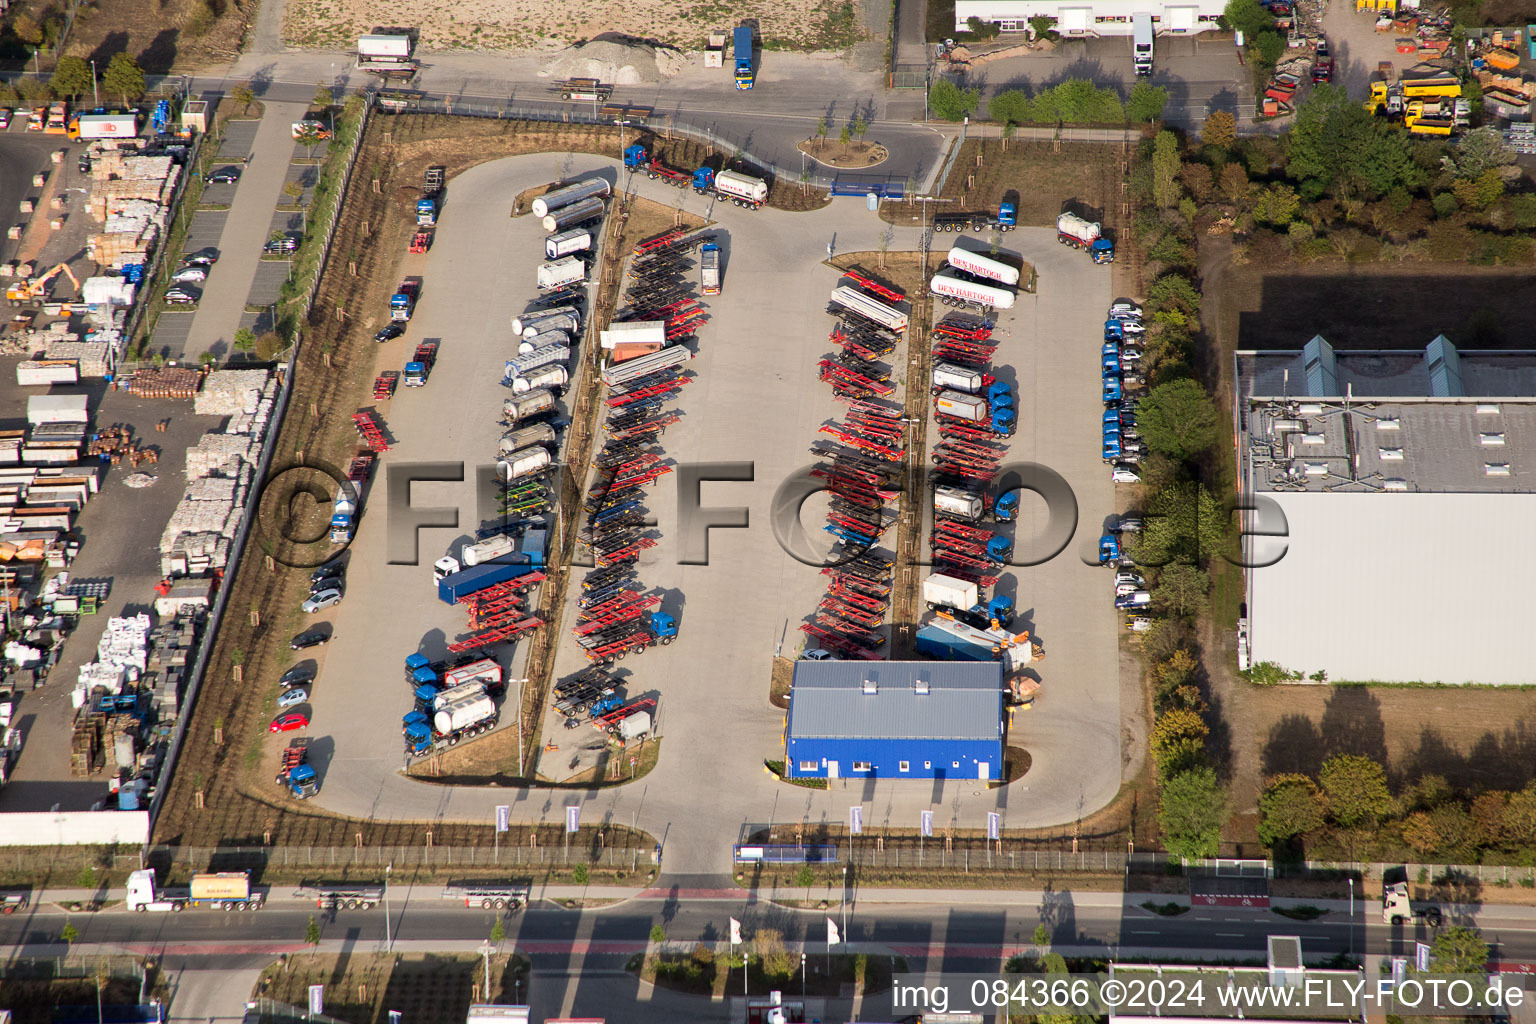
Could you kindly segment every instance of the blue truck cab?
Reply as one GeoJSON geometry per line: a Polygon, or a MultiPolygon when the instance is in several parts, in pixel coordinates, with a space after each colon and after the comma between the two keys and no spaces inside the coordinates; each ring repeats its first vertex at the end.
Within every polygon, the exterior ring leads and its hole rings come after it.
{"type": "Polygon", "coordinates": [[[1118,376],[1106,375],[1103,379],[1103,392],[1102,396],[1104,403],[1120,401],[1123,396],[1121,381],[1118,376]]]}
{"type": "Polygon", "coordinates": [[[419,200],[416,205],[416,221],[419,226],[432,226],[436,225],[437,209],[436,199],[424,198],[419,200]]]}
{"type": "Polygon", "coordinates": [[[750,26],[742,25],[735,28],[733,35],[734,72],[736,88],[740,90],[750,90],[754,83],[753,48],[753,32],[750,26]]]}
{"type": "Polygon", "coordinates": [[[649,627],[659,643],[664,644],[669,644],[677,637],[678,629],[675,617],[669,614],[657,611],[649,614],[648,619],[649,627]]]}
{"type": "Polygon", "coordinates": [[[1008,202],[1002,202],[999,206],[997,221],[998,227],[1004,230],[1010,229],[1016,226],[1016,207],[1014,203],[1008,202]]]}
{"type": "Polygon", "coordinates": [[[1003,522],[1013,521],[1017,515],[1019,504],[1019,496],[1017,491],[1007,491],[997,497],[993,507],[993,515],[996,521],[1003,522]]]}
{"type": "Polygon", "coordinates": [[[1115,251],[1114,244],[1107,239],[1101,237],[1093,242],[1088,249],[1094,264],[1109,264],[1115,261],[1115,251]]]}
{"type": "Polygon", "coordinates": [[[307,764],[302,764],[292,768],[287,777],[286,785],[292,795],[298,799],[308,799],[317,794],[319,790],[318,777],[313,767],[307,764]]]}
{"type": "Polygon", "coordinates": [[[697,194],[704,195],[713,192],[714,170],[708,167],[701,167],[694,172],[692,180],[692,187],[697,194]]]}
{"type": "Polygon", "coordinates": [[[1107,565],[1119,562],[1121,555],[1118,538],[1111,534],[1104,534],[1099,541],[1099,552],[1098,556],[1100,565],[1107,565]]]}

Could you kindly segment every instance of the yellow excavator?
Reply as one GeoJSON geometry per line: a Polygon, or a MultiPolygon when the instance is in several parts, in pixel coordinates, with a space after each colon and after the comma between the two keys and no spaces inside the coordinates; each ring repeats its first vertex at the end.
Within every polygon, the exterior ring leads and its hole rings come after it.
{"type": "Polygon", "coordinates": [[[6,297],[13,305],[38,299],[44,295],[47,283],[61,272],[65,274],[74,285],[77,293],[82,286],[67,264],[61,263],[43,274],[11,285],[7,288],[6,297]]]}

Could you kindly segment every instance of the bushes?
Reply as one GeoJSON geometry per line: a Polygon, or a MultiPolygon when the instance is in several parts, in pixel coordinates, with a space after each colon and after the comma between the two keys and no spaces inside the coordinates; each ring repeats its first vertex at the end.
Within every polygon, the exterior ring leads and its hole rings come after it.
{"type": "MultiPolygon", "coordinates": [[[[1127,119],[1127,111],[1115,89],[1097,86],[1087,80],[1068,80],[1052,88],[1043,90],[1032,98],[1018,90],[1007,90],[995,95],[987,107],[990,119],[1006,124],[1124,124],[1127,119]]],[[[1142,93],[1139,97],[1132,90],[1142,113],[1155,107],[1159,116],[1167,94],[1157,103],[1157,97],[1142,93]]],[[[937,113],[938,108],[930,97],[930,104],[937,113]]]]}

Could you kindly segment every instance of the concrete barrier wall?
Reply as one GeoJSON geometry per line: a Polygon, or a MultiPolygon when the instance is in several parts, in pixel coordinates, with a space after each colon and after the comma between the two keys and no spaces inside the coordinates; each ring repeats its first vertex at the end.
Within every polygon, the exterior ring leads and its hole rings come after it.
{"type": "Polygon", "coordinates": [[[20,812],[5,814],[0,834],[0,846],[50,846],[118,844],[144,846],[149,841],[149,811],[81,811],[77,812],[20,812]]]}

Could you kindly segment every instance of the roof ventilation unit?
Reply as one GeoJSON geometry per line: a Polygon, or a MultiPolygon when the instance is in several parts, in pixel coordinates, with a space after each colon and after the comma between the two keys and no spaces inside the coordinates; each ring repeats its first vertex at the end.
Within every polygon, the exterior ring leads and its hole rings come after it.
{"type": "Polygon", "coordinates": [[[1376,430],[1387,431],[1395,431],[1400,429],[1400,419],[1396,418],[1380,418],[1375,421],[1376,430]]]}
{"type": "Polygon", "coordinates": [[[1303,433],[1300,440],[1302,445],[1308,445],[1317,446],[1326,444],[1326,436],[1322,433],[1303,433]]]}
{"type": "Polygon", "coordinates": [[[914,693],[921,695],[926,695],[930,693],[930,684],[928,680],[919,678],[915,680],[913,685],[914,693]]]}
{"type": "Polygon", "coordinates": [[[1383,461],[1402,461],[1404,457],[1403,449],[1399,448],[1378,448],[1379,458],[1383,461]]]}
{"type": "Polygon", "coordinates": [[[1511,475],[1511,468],[1509,463],[1485,463],[1485,475],[1492,477],[1507,477],[1511,475]]]}
{"type": "Polygon", "coordinates": [[[878,689],[877,681],[872,679],[864,679],[862,685],[862,692],[867,695],[873,695],[877,693],[878,689]]]}
{"type": "Polygon", "coordinates": [[[1301,420],[1295,419],[1278,419],[1273,422],[1273,432],[1277,434],[1292,432],[1299,432],[1303,430],[1303,424],[1301,420]]]}
{"type": "Polygon", "coordinates": [[[1502,411],[1499,404],[1478,404],[1475,408],[1476,414],[1498,414],[1502,411]]]}
{"type": "Polygon", "coordinates": [[[1503,446],[1505,443],[1505,435],[1502,433],[1479,433],[1479,441],[1482,446],[1503,446]]]}
{"type": "Polygon", "coordinates": [[[1388,478],[1383,481],[1383,488],[1385,491],[1404,492],[1408,491],[1408,484],[1406,480],[1401,478],[1388,478]]]}
{"type": "Polygon", "coordinates": [[[1306,476],[1326,476],[1329,472],[1329,468],[1326,462],[1306,462],[1304,465],[1304,471],[1306,476]]]}
{"type": "Polygon", "coordinates": [[[1297,414],[1304,417],[1321,415],[1323,411],[1323,405],[1312,403],[1304,403],[1297,406],[1297,414]]]}

